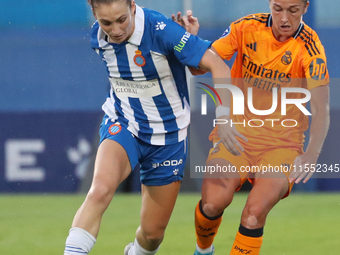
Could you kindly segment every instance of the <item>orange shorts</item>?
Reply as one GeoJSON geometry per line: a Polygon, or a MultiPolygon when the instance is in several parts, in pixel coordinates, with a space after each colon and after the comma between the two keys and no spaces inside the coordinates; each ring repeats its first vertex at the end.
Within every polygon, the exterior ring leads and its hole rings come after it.
{"type": "MultiPolygon", "coordinates": [[[[244,147],[244,152],[241,152],[241,156],[236,156],[230,153],[225,147],[218,136],[213,137],[213,143],[214,147],[210,149],[207,161],[208,162],[213,159],[224,159],[232,164],[232,168],[228,170],[233,172],[237,171],[241,180],[241,186],[237,190],[241,188],[242,184],[248,181],[253,184],[254,177],[254,173],[262,173],[257,175],[256,179],[261,177],[268,178],[268,176],[277,176],[276,173],[283,173],[288,178],[293,167],[292,166],[295,158],[303,153],[301,150],[296,150],[296,148],[271,148],[267,150],[250,150],[244,147]]],[[[284,197],[288,196],[292,188],[294,183],[290,183],[288,192],[284,197]]]]}

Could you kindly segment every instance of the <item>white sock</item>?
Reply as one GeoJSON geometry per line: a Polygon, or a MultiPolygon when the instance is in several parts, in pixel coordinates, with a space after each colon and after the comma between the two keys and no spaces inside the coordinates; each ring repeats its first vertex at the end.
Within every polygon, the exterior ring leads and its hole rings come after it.
{"type": "Polygon", "coordinates": [[[197,244],[196,242],[196,247],[197,251],[203,254],[207,253],[211,253],[212,251],[212,245],[209,247],[205,249],[201,249],[197,244]]]}
{"type": "Polygon", "coordinates": [[[96,238],[90,234],[90,233],[85,230],[81,228],[75,227],[74,227],[70,229],[69,234],[69,235],[66,240],[65,247],[64,255],[73,255],[78,254],[76,255],[83,254],[88,254],[94,245],[96,241],[96,238]]]}
{"type": "Polygon", "coordinates": [[[141,247],[138,242],[137,239],[135,239],[134,244],[131,248],[128,253],[128,255],[152,255],[157,254],[155,253],[159,250],[159,246],[156,250],[152,251],[148,251],[141,247]]]}

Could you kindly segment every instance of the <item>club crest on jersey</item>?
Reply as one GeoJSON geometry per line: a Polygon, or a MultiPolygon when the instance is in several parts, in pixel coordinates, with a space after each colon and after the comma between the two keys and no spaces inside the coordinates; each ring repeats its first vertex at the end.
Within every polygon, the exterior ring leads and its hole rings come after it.
{"type": "Polygon", "coordinates": [[[231,27],[229,26],[224,32],[221,37],[222,38],[223,38],[229,35],[231,31],[231,27]]]}
{"type": "Polygon", "coordinates": [[[115,135],[119,133],[121,130],[122,129],[120,125],[118,124],[113,124],[108,128],[108,132],[112,135],[115,135]]]}
{"type": "Polygon", "coordinates": [[[292,61],[292,53],[290,51],[286,51],[284,55],[282,56],[281,61],[284,65],[289,65],[292,61]]]}
{"type": "Polygon", "coordinates": [[[142,67],[146,64],[145,58],[142,56],[142,52],[138,50],[134,52],[137,54],[135,55],[133,61],[134,59],[134,62],[137,66],[142,67]]]}

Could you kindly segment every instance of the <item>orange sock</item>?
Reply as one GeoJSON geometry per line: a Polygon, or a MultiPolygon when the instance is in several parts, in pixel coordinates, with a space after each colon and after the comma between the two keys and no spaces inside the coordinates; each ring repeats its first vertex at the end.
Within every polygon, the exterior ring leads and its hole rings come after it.
{"type": "Polygon", "coordinates": [[[196,230],[197,244],[201,249],[205,249],[209,248],[212,244],[215,236],[216,236],[218,229],[222,221],[222,214],[215,217],[209,217],[203,212],[202,205],[202,201],[200,200],[196,207],[195,212],[195,224],[196,230]]]}
{"type": "Polygon", "coordinates": [[[259,255],[262,244],[263,236],[263,228],[257,229],[250,229],[244,228],[241,224],[239,230],[237,233],[231,250],[230,255],[239,255],[244,254],[255,255],[259,255]]]}

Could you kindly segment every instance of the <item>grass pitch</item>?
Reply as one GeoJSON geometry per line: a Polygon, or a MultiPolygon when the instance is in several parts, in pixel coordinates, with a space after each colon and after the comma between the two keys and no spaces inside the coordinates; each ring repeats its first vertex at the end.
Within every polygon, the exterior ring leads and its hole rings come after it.
{"type": "MultiPolygon", "coordinates": [[[[85,195],[1,195],[0,200],[0,255],[63,255],[64,245],[74,214],[83,201],[85,195]]],[[[267,255],[307,255],[336,254],[340,252],[340,194],[293,194],[281,201],[269,214],[264,232],[264,240],[260,254],[267,255]]],[[[134,240],[135,231],[139,224],[139,214],[141,202],[139,195],[117,195],[104,215],[101,230],[95,246],[90,255],[122,255],[126,244],[134,240]]],[[[180,194],[166,233],[165,238],[158,255],[182,255],[193,254],[195,246],[194,219],[194,209],[200,197],[199,194],[180,194]]],[[[223,221],[215,241],[216,255],[223,254],[229,254],[239,223],[241,213],[247,197],[247,193],[240,193],[235,196],[233,203],[225,212],[223,221]]]]}

